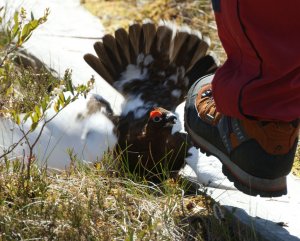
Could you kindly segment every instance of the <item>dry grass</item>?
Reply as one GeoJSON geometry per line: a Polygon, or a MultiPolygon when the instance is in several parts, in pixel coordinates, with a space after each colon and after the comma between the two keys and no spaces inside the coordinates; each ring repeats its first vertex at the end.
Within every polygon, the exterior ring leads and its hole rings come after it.
{"type": "MultiPolygon", "coordinates": [[[[193,28],[201,31],[205,35],[209,36],[211,40],[211,44],[210,48],[218,57],[221,63],[225,62],[226,55],[218,37],[216,25],[211,7],[211,0],[201,0],[197,1],[193,0],[182,1],[178,0],[157,0],[153,1],[145,0],[128,0],[124,1],[114,0],[110,1],[100,0],[82,0],[85,6],[90,12],[99,17],[109,33],[113,33],[118,27],[128,27],[129,24],[133,22],[142,22],[143,19],[147,18],[157,22],[161,19],[174,21],[180,24],[186,24],[193,28]]],[[[294,164],[293,171],[294,174],[300,177],[300,147],[298,147],[297,153],[294,164]]]]}
{"type": "Polygon", "coordinates": [[[45,96],[49,95],[53,89],[61,84],[61,80],[54,77],[52,72],[39,60],[25,51],[22,47],[20,47],[5,57],[9,49],[13,48],[11,43],[9,43],[9,37],[4,27],[0,25],[0,61],[5,60],[0,67],[0,116],[11,115],[10,111],[14,110],[18,113],[24,113],[33,109],[45,96]]]}
{"type": "Polygon", "coordinates": [[[298,149],[297,149],[295,158],[293,166],[292,173],[297,176],[300,177],[300,147],[298,144],[298,149]]]}
{"type": "MultiPolygon", "coordinates": [[[[57,171],[32,165],[30,169],[26,161],[22,160],[9,161],[1,159],[0,166],[0,240],[129,240],[211,240],[215,241],[232,240],[255,240],[255,234],[243,230],[235,225],[230,215],[224,218],[216,215],[216,209],[219,210],[219,206],[205,194],[205,190],[201,193],[196,193],[184,180],[166,180],[160,185],[149,185],[143,181],[135,182],[130,179],[130,173],[124,174],[121,178],[117,170],[111,169],[111,163],[115,162],[112,156],[108,155],[105,162],[95,166],[88,166],[80,164],[75,160],[68,170],[57,171]]],[[[174,20],[180,23],[189,24],[210,36],[213,39],[211,49],[224,59],[224,53],[218,40],[209,1],[146,1],[137,5],[137,1],[104,1],[86,0],[85,6],[90,9],[103,20],[104,24],[112,31],[121,26],[126,26],[134,19],[141,22],[143,15],[156,21],[161,18],[174,20]]],[[[298,149],[295,168],[300,174],[300,154],[298,149]]]]}
{"type": "Polygon", "coordinates": [[[36,104],[41,102],[45,95],[49,95],[53,89],[61,84],[59,79],[54,77],[49,71],[45,69],[41,69],[37,71],[31,68],[17,67],[12,64],[7,72],[7,80],[10,84],[7,88],[0,91],[1,94],[0,99],[0,117],[3,113],[4,116],[10,108],[10,110],[14,109],[19,111],[19,113],[23,113],[33,109],[36,104]]]}
{"type": "Polygon", "coordinates": [[[52,171],[31,166],[30,178],[27,178],[27,164],[19,161],[9,162],[0,163],[0,236],[1,240],[208,240],[228,240],[233,234],[228,227],[229,217],[226,222],[213,217],[213,206],[218,205],[204,195],[195,196],[184,195],[184,187],[188,186],[169,180],[160,185],[147,185],[142,182],[136,183],[129,179],[106,175],[107,171],[94,167],[73,164],[70,169],[63,171],[52,171]]]}
{"type": "Polygon", "coordinates": [[[99,0],[84,0],[84,5],[90,12],[99,17],[99,18],[105,27],[108,33],[113,33],[118,27],[128,27],[129,24],[133,22],[141,22],[145,19],[150,19],[157,23],[162,19],[165,20],[170,20],[178,23],[179,24],[186,24],[195,29],[210,37],[212,41],[210,49],[215,52],[221,61],[221,62],[225,60],[225,54],[217,35],[216,26],[210,0],[202,0],[198,1],[192,0],[185,1],[175,0],[157,0],[153,1],[145,0],[144,1],[140,0],[133,1],[133,0],[120,1],[116,0],[109,1],[99,0]]]}
{"type": "MultiPolygon", "coordinates": [[[[226,240],[230,231],[227,224],[221,223],[213,216],[212,207],[214,203],[210,198],[204,195],[186,195],[187,185],[182,181],[166,180],[159,186],[140,181],[132,181],[133,174],[127,173],[116,176],[117,171],[111,169],[111,164],[105,166],[105,162],[114,163],[113,156],[109,156],[101,164],[94,167],[85,166],[74,161],[69,170],[56,171],[38,167],[36,165],[27,163],[27,156],[22,160],[7,161],[4,157],[0,163],[0,240],[205,240],[209,237],[213,240],[226,240]],[[109,170],[104,167],[109,166],[109,170]]],[[[10,61],[5,74],[6,79],[9,84],[6,88],[6,95],[0,95],[0,114],[5,112],[6,108],[13,109],[21,112],[30,110],[44,95],[49,93],[60,81],[56,79],[47,70],[28,65],[16,58],[16,62],[10,61]],[[8,93],[9,88],[12,92],[8,93]]],[[[0,37],[1,42],[5,43],[5,34],[0,37]]]]}

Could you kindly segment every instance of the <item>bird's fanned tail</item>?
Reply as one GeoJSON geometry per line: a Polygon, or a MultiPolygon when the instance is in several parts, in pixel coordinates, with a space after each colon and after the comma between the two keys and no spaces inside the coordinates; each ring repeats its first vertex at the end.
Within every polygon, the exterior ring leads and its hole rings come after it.
{"type": "MultiPolygon", "coordinates": [[[[172,23],[168,22],[162,22],[157,26],[148,20],[142,24],[134,24],[130,26],[128,30],[121,28],[115,31],[114,36],[107,34],[103,37],[101,41],[95,43],[94,48],[97,56],[88,53],[84,57],[85,61],[101,76],[121,93],[126,96],[142,92],[146,88],[154,93],[157,89],[170,90],[164,94],[168,98],[168,92],[172,100],[176,99],[173,104],[175,106],[182,102],[184,97],[192,83],[199,78],[204,75],[214,72],[217,67],[216,61],[212,56],[207,54],[210,42],[207,37],[203,37],[199,31],[194,31],[187,27],[179,27],[172,23]],[[152,80],[149,82],[141,84],[140,80],[152,80]]],[[[140,97],[147,101],[153,101],[145,95],[140,97]]]]}
{"type": "MultiPolygon", "coordinates": [[[[217,64],[214,57],[207,54],[210,40],[202,36],[200,32],[194,31],[187,27],[180,27],[168,22],[163,22],[157,26],[148,20],[142,24],[133,24],[126,31],[123,27],[115,31],[114,35],[106,34],[101,40],[93,45],[97,56],[88,53],[83,57],[89,65],[105,80],[125,97],[120,116],[115,116],[111,110],[107,107],[107,116],[115,124],[118,142],[115,148],[116,156],[127,163],[130,170],[148,179],[149,173],[154,175],[151,180],[160,180],[166,170],[175,173],[185,164],[185,158],[189,155],[188,151],[192,145],[187,137],[187,133],[182,133],[180,122],[174,112],[177,106],[182,103],[191,85],[199,78],[216,70],[217,64]]],[[[107,106],[108,102],[98,97],[97,101],[102,106],[107,106]]]]}

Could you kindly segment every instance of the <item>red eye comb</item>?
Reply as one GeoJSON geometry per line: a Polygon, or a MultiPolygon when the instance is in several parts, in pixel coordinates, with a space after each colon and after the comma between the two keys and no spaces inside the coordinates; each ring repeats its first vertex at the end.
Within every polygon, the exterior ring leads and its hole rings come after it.
{"type": "Polygon", "coordinates": [[[158,110],[154,110],[150,112],[150,118],[152,119],[156,117],[161,117],[162,116],[162,112],[158,110]]]}

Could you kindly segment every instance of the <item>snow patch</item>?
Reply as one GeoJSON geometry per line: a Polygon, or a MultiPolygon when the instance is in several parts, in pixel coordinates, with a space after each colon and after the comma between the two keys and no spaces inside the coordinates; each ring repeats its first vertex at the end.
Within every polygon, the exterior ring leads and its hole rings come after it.
{"type": "Polygon", "coordinates": [[[222,172],[222,164],[216,157],[212,156],[207,157],[206,155],[202,153],[194,147],[193,147],[188,150],[188,153],[191,155],[185,159],[190,168],[194,171],[197,177],[197,181],[207,187],[211,187],[229,190],[235,190],[233,183],[228,180],[226,176],[222,172]]]}
{"type": "Polygon", "coordinates": [[[186,133],[184,129],[184,110],[185,102],[184,102],[177,106],[177,108],[175,110],[175,114],[177,118],[176,122],[173,126],[172,131],[171,133],[173,134],[177,132],[184,133],[186,133]]]}

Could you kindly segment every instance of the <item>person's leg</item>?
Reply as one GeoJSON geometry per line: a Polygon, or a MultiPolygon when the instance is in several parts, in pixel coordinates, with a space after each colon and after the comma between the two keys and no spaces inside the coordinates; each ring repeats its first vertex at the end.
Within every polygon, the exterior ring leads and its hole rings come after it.
{"type": "Polygon", "coordinates": [[[201,79],[192,86],[188,95],[185,108],[185,126],[196,146],[208,153],[218,156],[223,164],[223,172],[235,185],[238,189],[248,194],[266,196],[279,196],[286,193],[286,176],[291,170],[298,141],[300,108],[300,50],[297,46],[300,41],[300,34],[295,30],[300,28],[300,14],[297,21],[296,12],[300,5],[296,0],[292,1],[294,6],[285,7],[276,2],[269,0],[258,1],[248,0],[236,0],[218,1],[213,1],[220,39],[228,56],[227,60],[214,76],[209,76],[201,79]],[[283,15],[289,15],[284,17],[284,21],[280,22],[283,15]]]}
{"type": "Polygon", "coordinates": [[[296,0],[292,0],[285,4],[279,1],[265,0],[228,0],[224,1],[216,0],[212,2],[219,2],[215,15],[220,39],[227,54],[228,58],[224,64],[216,73],[213,83],[213,94],[217,107],[218,111],[226,115],[236,117],[242,119],[246,117],[268,120],[292,121],[300,117],[300,44],[300,17],[299,13],[300,5],[300,1],[296,0]]]}

